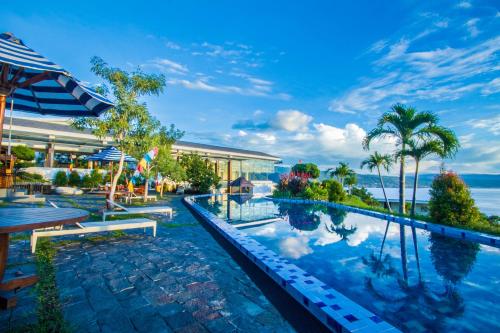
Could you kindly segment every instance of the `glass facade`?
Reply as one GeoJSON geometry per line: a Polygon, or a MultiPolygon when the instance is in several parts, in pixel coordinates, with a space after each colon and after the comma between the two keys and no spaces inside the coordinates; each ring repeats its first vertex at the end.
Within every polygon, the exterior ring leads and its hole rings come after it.
{"type": "MultiPolygon", "coordinates": [[[[231,160],[230,163],[231,164],[230,179],[234,180],[243,175],[248,180],[268,180],[270,174],[274,173],[274,167],[275,163],[271,161],[251,159],[249,160],[231,160]]],[[[229,160],[220,159],[211,159],[210,161],[224,185],[226,185],[229,178],[228,169],[229,160]]]]}

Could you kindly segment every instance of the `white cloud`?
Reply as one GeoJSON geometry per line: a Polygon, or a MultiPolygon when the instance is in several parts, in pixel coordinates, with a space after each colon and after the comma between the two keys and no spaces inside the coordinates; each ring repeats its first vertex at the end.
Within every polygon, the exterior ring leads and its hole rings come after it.
{"type": "Polygon", "coordinates": [[[478,18],[474,18],[469,20],[468,20],[465,25],[468,31],[471,38],[473,38],[479,35],[480,31],[477,27],[477,22],[478,24],[479,20],[478,18]]]}
{"type": "Polygon", "coordinates": [[[312,121],[313,117],[297,110],[290,110],[281,110],[276,113],[275,117],[271,121],[271,126],[277,129],[282,129],[286,131],[292,132],[299,131],[307,131],[309,123],[312,121]]]}
{"type": "Polygon", "coordinates": [[[467,9],[472,7],[471,3],[468,1],[462,1],[456,5],[458,6],[456,7],[460,8],[467,9]]]}
{"type": "Polygon", "coordinates": [[[479,129],[484,129],[489,132],[496,136],[500,135],[500,114],[498,114],[491,117],[492,118],[476,119],[472,119],[467,122],[468,124],[474,128],[479,129]]]}
{"type": "Polygon", "coordinates": [[[173,42],[169,41],[168,40],[165,44],[166,47],[173,50],[180,50],[181,48],[181,46],[173,42]]]}
{"type": "Polygon", "coordinates": [[[147,63],[142,65],[142,67],[152,67],[164,72],[181,75],[185,75],[189,72],[188,67],[184,65],[166,58],[158,58],[153,60],[152,60],[147,63]]]}
{"type": "Polygon", "coordinates": [[[500,78],[495,78],[485,85],[481,91],[482,94],[485,95],[489,95],[493,94],[498,93],[500,92],[500,78]]]}
{"type": "Polygon", "coordinates": [[[484,80],[484,75],[499,71],[498,60],[498,54],[500,50],[500,37],[494,37],[467,48],[453,48],[449,47],[410,52],[407,41],[403,39],[390,47],[390,51],[374,63],[378,77],[363,79],[361,84],[341,96],[334,99],[330,102],[329,109],[334,112],[347,113],[378,111],[385,109],[394,102],[403,102],[407,100],[455,100],[468,93],[479,91],[486,95],[497,91],[496,86],[499,82],[494,80],[489,82],[484,80]]]}

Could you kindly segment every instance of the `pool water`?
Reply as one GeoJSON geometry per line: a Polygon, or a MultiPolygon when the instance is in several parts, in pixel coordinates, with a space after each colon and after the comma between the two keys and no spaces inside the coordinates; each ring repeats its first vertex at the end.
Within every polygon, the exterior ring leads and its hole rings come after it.
{"type": "Polygon", "coordinates": [[[440,235],[367,216],[321,205],[293,204],[233,195],[228,202],[227,197],[210,197],[197,199],[198,204],[227,221],[273,251],[277,253],[405,332],[500,332],[500,249],[440,235]]]}

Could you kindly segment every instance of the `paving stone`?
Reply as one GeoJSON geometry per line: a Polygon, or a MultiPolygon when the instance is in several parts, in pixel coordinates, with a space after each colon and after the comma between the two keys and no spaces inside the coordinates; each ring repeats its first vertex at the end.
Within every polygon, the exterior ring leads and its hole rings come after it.
{"type": "Polygon", "coordinates": [[[185,311],[183,312],[180,312],[170,316],[166,317],[165,318],[166,321],[171,328],[175,331],[180,329],[186,326],[191,325],[195,323],[195,319],[193,318],[192,314],[185,311]]]}
{"type": "MultiPolygon", "coordinates": [[[[56,239],[71,240],[70,244],[58,246],[54,264],[56,268],[56,279],[63,308],[64,317],[69,323],[74,332],[224,332],[248,331],[253,332],[294,332],[292,328],[239,266],[182,204],[179,197],[169,197],[164,201],[158,201],[159,205],[167,204],[174,208],[174,220],[161,216],[153,216],[160,222],[156,238],[132,231],[122,237],[88,241],[88,236],[82,237],[67,236],[56,239]],[[165,228],[160,224],[164,221],[177,228],[165,228]],[[181,226],[195,222],[197,226],[181,226]]],[[[20,306],[13,311],[14,324],[18,326],[26,322],[26,318],[36,319],[36,298],[31,289],[20,290],[20,306]]],[[[79,205],[97,213],[104,205],[103,197],[84,195],[70,198],[79,205]]],[[[10,250],[9,260],[33,258],[29,253],[29,243],[18,242],[10,250]]],[[[50,196],[50,200],[62,207],[73,207],[64,197],[50,196]]],[[[0,331],[5,331],[5,315],[0,311],[0,331]]]]}

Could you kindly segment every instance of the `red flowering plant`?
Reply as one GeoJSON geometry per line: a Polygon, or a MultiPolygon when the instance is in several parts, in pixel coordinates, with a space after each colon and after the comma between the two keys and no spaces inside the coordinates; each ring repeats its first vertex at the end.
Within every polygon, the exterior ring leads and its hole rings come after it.
{"type": "Polygon", "coordinates": [[[290,172],[289,174],[285,174],[280,177],[280,181],[279,186],[280,191],[290,191],[292,195],[296,196],[298,194],[303,192],[308,185],[308,181],[311,177],[310,174],[301,172],[290,172]]]}

